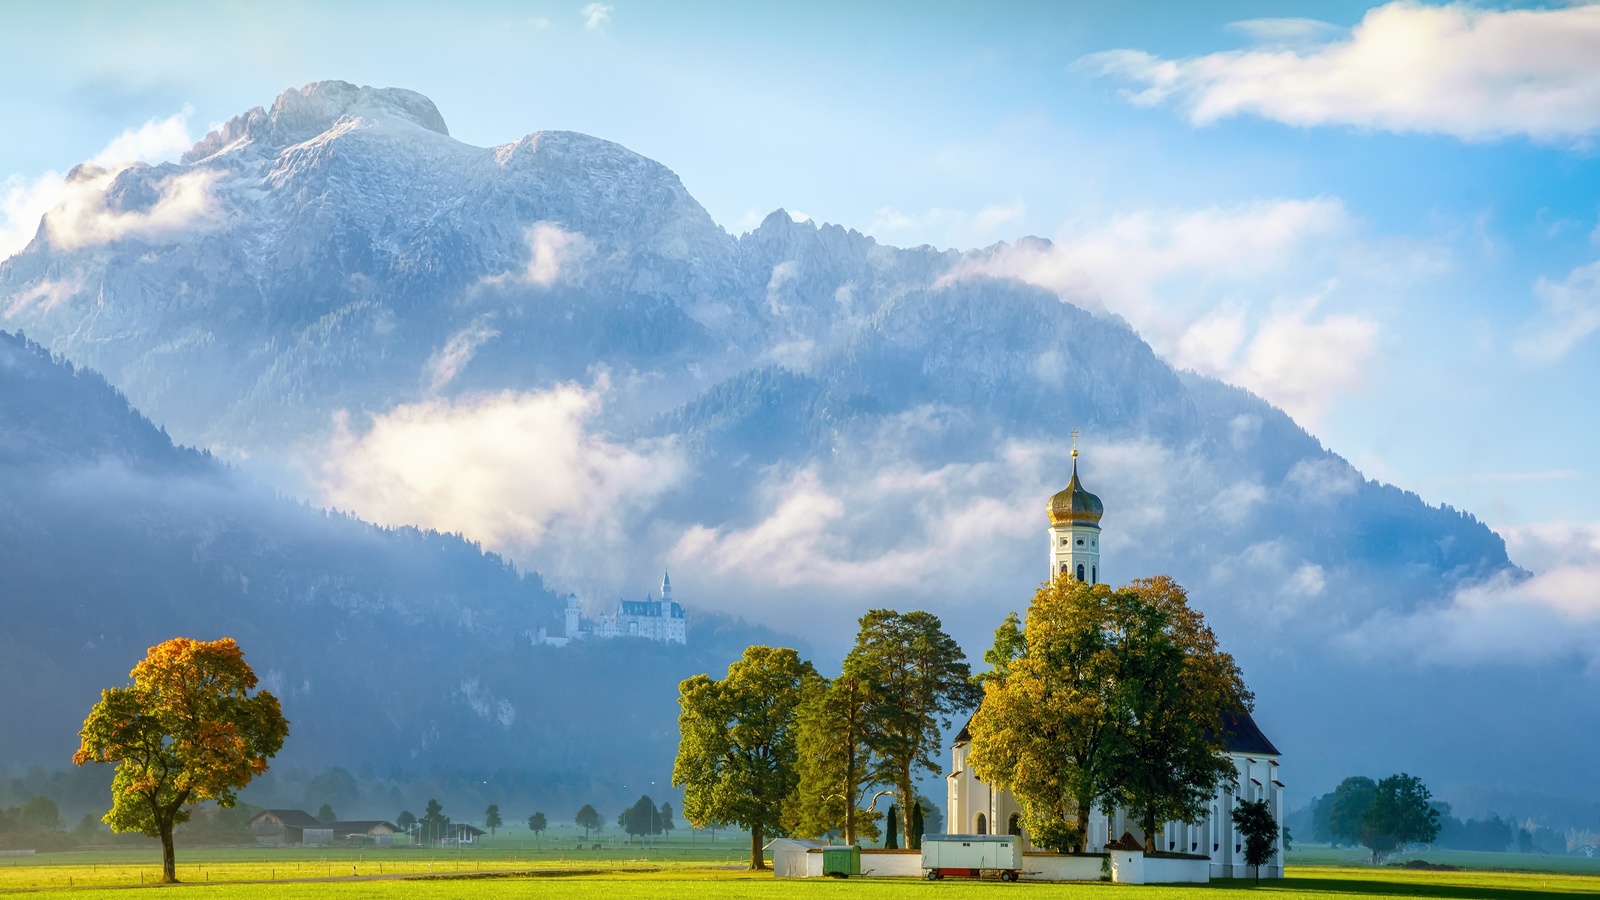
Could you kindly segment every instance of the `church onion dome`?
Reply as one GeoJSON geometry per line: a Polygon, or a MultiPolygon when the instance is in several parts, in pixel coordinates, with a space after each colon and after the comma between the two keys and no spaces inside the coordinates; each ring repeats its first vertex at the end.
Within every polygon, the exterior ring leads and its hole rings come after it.
{"type": "Polygon", "coordinates": [[[1053,496],[1046,507],[1052,525],[1073,524],[1085,524],[1098,526],[1103,514],[1103,504],[1099,498],[1082,487],[1076,469],[1076,451],[1074,451],[1072,476],[1067,487],[1053,496]]]}

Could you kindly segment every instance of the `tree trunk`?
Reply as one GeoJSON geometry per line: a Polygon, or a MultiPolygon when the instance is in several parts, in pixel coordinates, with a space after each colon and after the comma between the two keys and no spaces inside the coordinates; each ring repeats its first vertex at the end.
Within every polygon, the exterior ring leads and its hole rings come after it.
{"type": "Polygon", "coordinates": [[[751,828],[751,860],[749,868],[753,871],[765,870],[764,856],[761,825],[757,823],[751,828]]]}
{"type": "Polygon", "coordinates": [[[166,817],[158,822],[163,855],[162,864],[163,868],[162,881],[166,883],[177,883],[175,868],[175,850],[173,832],[173,824],[170,817],[166,817]]]}
{"type": "MultiPolygon", "coordinates": [[[[909,836],[911,832],[911,813],[912,805],[916,802],[909,764],[902,773],[896,787],[900,795],[899,811],[901,820],[900,834],[909,836]]],[[[999,832],[991,829],[994,834],[999,832]]]]}
{"type": "Polygon", "coordinates": [[[1087,852],[1089,841],[1088,831],[1090,814],[1090,806],[1080,803],[1077,810],[1078,852],[1087,852]]]}

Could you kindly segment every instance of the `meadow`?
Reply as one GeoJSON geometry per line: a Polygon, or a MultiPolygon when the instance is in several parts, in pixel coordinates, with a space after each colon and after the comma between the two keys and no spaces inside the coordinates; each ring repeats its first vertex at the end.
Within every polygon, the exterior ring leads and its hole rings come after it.
{"type": "Polygon", "coordinates": [[[1432,863],[1459,866],[1457,872],[1369,866],[1363,851],[1303,846],[1291,853],[1288,877],[1254,886],[1249,880],[1218,881],[1206,886],[1115,886],[1097,883],[1052,885],[957,881],[930,883],[912,879],[776,880],[768,873],[746,872],[748,838],[736,833],[688,836],[631,845],[613,837],[582,841],[569,831],[539,840],[512,829],[476,847],[256,848],[179,848],[179,887],[158,888],[159,850],[155,847],[71,851],[0,859],[0,893],[15,896],[128,897],[128,889],[182,890],[193,900],[297,900],[301,898],[406,898],[412,900],[489,900],[536,895],[542,900],[659,898],[663,900],[802,898],[821,900],[959,900],[998,897],[1007,890],[1067,900],[1105,898],[1104,891],[1132,891],[1127,900],[1228,899],[1270,894],[1276,900],[1351,900],[1356,897],[1449,900],[1529,900],[1536,896],[1600,900],[1600,860],[1549,856],[1433,851],[1417,855],[1432,863]]]}

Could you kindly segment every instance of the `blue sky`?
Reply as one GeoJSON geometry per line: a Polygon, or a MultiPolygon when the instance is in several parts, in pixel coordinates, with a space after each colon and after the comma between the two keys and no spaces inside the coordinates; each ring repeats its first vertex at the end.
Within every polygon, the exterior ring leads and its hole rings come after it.
{"type": "Polygon", "coordinates": [[[117,136],[157,157],[292,85],[328,78],[418,90],[435,100],[456,138],[484,146],[542,129],[574,129],[614,140],[669,165],[724,227],[743,232],[776,207],[866,231],[891,244],[970,248],[1035,233],[1057,241],[1051,254],[1015,261],[1014,273],[1126,318],[1169,359],[1250,387],[1285,408],[1368,474],[1473,512],[1507,534],[1518,560],[1536,568],[1600,554],[1600,267],[1600,193],[1600,7],[1321,3],[824,4],[612,3],[295,4],[10,4],[0,42],[0,172],[5,234],[31,233],[27,200],[74,163],[99,156],[117,136]]]}

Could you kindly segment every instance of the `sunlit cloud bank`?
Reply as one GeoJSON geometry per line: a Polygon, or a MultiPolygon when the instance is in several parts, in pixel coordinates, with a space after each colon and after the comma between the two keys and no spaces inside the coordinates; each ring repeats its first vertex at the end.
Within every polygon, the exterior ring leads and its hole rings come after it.
{"type": "Polygon", "coordinates": [[[174,158],[195,143],[187,124],[192,111],[187,109],[163,120],[151,120],[112,139],[74,179],[53,170],[31,179],[15,174],[0,184],[0,260],[21,251],[34,237],[45,214],[60,210],[49,223],[51,239],[61,247],[77,247],[131,233],[158,233],[186,223],[195,215],[208,212],[209,179],[174,179],[165,184],[154,207],[143,213],[108,214],[104,206],[104,191],[118,173],[138,162],[149,163],[174,158]]]}
{"type": "Polygon", "coordinates": [[[484,285],[525,285],[540,288],[548,288],[560,282],[576,281],[578,266],[593,253],[593,243],[581,233],[569,231],[554,223],[541,221],[529,227],[523,234],[527,250],[527,262],[522,269],[501,273],[483,278],[484,285]]]}
{"type": "MultiPolygon", "coordinates": [[[[670,564],[744,614],[782,614],[750,602],[750,596],[804,597],[808,610],[858,614],[872,604],[913,603],[946,616],[968,638],[985,638],[1007,609],[1023,609],[1046,572],[1045,500],[1065,485],[1071,469],[1070,444],[1002,439],[986,457],[947,464],[925,464],[899,449],[939,435],[940,411],[926,408],[895,418],[868,442],[838,445],[834,458],[770,472],[747,519],[736,522],[691,524],[667,553],[670,564]]],[[[1120,439],[1086,444],[1081,469],[1085,484],[1105,501],[1103,574],[1113,584],[1164,571],[1176,575],[1224,619],[1274,630],[1317,618],[1333,574],[1289,542],[1238,538],[1260,532],[1259,515],[1290,502],[1313,509],[1354,489],[1360,477],[1341,462],[1312,460],[1278,485],[1220,476],[1204,454],[1148,439],[1120,439]]]]}
{"type": "Polygon", "coordinates": [[[1148,107],[1172,103],[1183,109],[1190,121],[1200,126],[1238,115],[1254,115],[1296,126],[1341,125],[1398,132],[1441,133],[1473,141],[1518,135],[1544,141],[1584,141],[1600,130],[1600,40],[1600,6],[1581,4],[1550,9],[1493,10],[1460,3],[1433,6],[1401,0],[1370,10],[1350,32],[1306,20],[1251,20],[1240,29],[1264,42],[1260,47],[1168,60],[1137,49],[1120,49],[1093,54],[1080,61],[1081,68],[1136,85],[1127,95],[1131,102],[1148,107]]]}
{"type": "Polygon", "coordinates": [[[600,541],[619,535],[630,519],[679,482],[685,465],[670,441],[627,445],[610,440],[591,427],[603,404],[604,383],[590,389],[572,383],[539,392],[507,392],[454,400],[431,400],[399,407],[373,417],[369,426],[360,430],[345,413],[336,420],[336,433],[321,477],[323,502],[390,526],[411,524],[462,534],[500,550],[537,547],[557,533],[600,541]]]}
{"type": "Polygon", "coordinates": [[[1394,656],[1432,665],[1471,666],[1486,662],[1537,666],[1564,659],[1582,659],[1590,668],[1600,669],[1600,525],[1549,524],[1503,529],[1512,558],[1534,568],[1534,574],[1506,572],[1459,590],[1446,602],[1408,614],[1379,614],[1341,639],[1346,648],[1362,655],[1394,656]]]}
{"type": "MultiPolygon", "coordinates": [[[[1318,198],[1309,200],[1280,200],[1198,210],[1143,211],[1065,231],[1055,242],[1027,240],[972,255],[946,278],[982,276],[1013,278],[1044,287],[1076,305],[1121,315],[1170,362],[1253,390],[1313,427],[1338,396],[1362,386],[1378,343],[1380,327],[1374,316],[1358,310],[1338,311],[1331,296],[1346,272],[1368,268],[1373,253],[1358,248],[1358,226],[1338,199],[1318,198]]],[[[1387,262],[1399,269],[1412,263],[1401,258],[1387,262]]]]}

